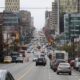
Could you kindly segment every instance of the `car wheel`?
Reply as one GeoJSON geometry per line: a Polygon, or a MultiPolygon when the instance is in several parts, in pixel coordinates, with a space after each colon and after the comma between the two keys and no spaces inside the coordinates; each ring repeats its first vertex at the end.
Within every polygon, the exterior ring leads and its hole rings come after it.
{"type": "Polygon", "coordinates": [[[78,68],[76,68],[76,71],[78,71],[78,68]]]}
{"type": "Polygon", "coordinates": [[[69,75],[71,75],[71,72],[69,72],[69,75]]]}
{"type": "Polygon", "coordinates": [[[59,75],[59,72],[57,72],[57,75],[59,75]]]}
{"type": "Polygon", "coordinates": [[[54,71],[55,72],[56,72],[55,68],[54,71]]]}
{"type": "Polygon", "coordinates": [[[38,65],[37,63],[36,66],[38,65]]]}

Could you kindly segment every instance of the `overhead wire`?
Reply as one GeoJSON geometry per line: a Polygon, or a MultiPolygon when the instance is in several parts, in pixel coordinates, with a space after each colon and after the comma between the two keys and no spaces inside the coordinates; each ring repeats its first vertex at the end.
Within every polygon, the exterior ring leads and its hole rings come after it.
{"type": "MultiPolygon", "coordinates": [[[[50,7],[20,7],[20,9],[53,9],[50,7]]],[[[4,9],[6,7],[0,7],[0,9],[4,9]]]]}

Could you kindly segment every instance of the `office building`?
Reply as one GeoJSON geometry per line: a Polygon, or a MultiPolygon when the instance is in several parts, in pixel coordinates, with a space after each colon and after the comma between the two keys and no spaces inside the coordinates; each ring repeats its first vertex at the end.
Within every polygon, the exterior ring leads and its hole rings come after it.
{"type": "Polygon", "coordinates": [[[68,40],[69,40],[73,37],[76,37],[74,38],[79,37],[80,33],[80,13],[73,13],[71,14],[65,14],[64,17],[64,27],[65,39],[68,40]]]}
{"type": "Polygon", "coordinates": [[[55,33],[59,31],[58,29],[59,29],[57,26],[57,17],[58,13],[57,9],[57,5],[56,1],[54,2],[52,2],[52,19],[53,23],[52,21],[53,25],[52,25],[55,31],[55,33]]]}
{"type": "Polygon", "coordinates": [[[10,12],[19,12],[20,8],[20,0],[5,0],[5,11],[10,12]]]}

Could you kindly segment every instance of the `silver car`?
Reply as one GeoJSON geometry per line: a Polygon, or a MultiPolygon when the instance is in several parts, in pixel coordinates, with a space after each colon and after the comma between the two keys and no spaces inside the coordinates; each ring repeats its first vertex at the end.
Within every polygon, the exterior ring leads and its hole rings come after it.
{"type": "Polygon", "coordinates": [[[15,80],[10,72],[6,70],[0,70],[0,80],[15,80]]]}
{"type": "Polygon", "coordinates": [[[60,63],[57,69],[57,74],[62,73],[68,73],[70,76],[72,72],[71,70],[71,67],[69,63],[60,63]]]}

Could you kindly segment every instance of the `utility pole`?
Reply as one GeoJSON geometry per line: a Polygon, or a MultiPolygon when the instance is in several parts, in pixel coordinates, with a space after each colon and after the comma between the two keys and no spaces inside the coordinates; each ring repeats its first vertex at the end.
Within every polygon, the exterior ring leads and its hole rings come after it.
{"type": "Polygon", "coordinates": [[[3,20],[3,13],[0,13],[0,62],[4,61],[3,60],[4,55],[3,54],[3,36],[2,32],[3,20]]]}
{"type": "Polygon", "coordinates": [[[75,55],[75,50],[74,41],[74,37],[71,38],[72,46],[72,58],[76,57],[75,56],[74,53],[75,55]]]}

